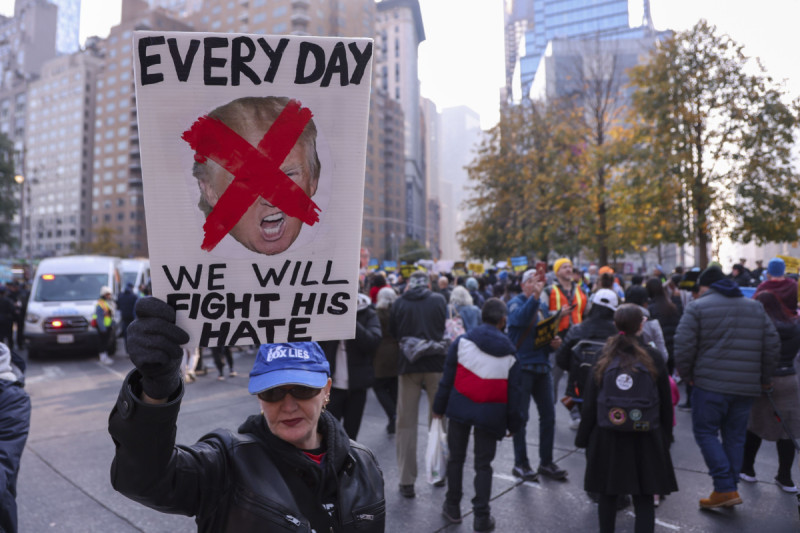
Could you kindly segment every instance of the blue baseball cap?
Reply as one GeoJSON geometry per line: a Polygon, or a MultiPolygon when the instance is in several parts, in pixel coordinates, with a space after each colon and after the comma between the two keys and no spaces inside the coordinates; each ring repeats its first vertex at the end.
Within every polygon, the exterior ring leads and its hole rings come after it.
{"type": "Polygon", "coordinates": [[[321,347],[315,342],[299,342],[295,343],[262,344],[258,352],[254,365],[251,371],[248,389],[251,394],[257,394],[265,390],[284,385],[301,385],[316,388],[321,388],[325,386],[330,375],[330,366],[321,347]]]}

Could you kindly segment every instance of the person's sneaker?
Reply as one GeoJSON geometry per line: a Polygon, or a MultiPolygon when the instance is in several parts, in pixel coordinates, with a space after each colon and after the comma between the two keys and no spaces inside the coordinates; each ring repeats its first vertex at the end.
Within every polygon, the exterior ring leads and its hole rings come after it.
{"type": "Polygon", "coordinates": [[[491,515],[480,517],[476,515],[474,519],[473,526],[474,532],[479,533],[487,532],[495,530],[495,519],[491,515]]]}
{"type": "Polygon", "coordinates": [[[797,494],[798,490],[791,479],[781,479],[777,476],[774,478],[776,483],[784,492],[792,494],[797,494]]]}
{"type": "Polygon", "coordinates": [[[446,486],[446,478],[442,478],[433,483],[433,486],[436,487],[440,488],[446,486]]]}
{"type": "Polygon", "coordinates": [[[577,430],[579,427],[581,420],[580,418],[574,418],[570,420],[569,428],[573,430],[577,430]]]}
{"type": "Polygon", "coordinates": [[[538,468],[538,474],[543,475],[549,478],[556,480],[565,480],[567,477],[567,471],[559,468],[557,466],[554,462],[546,465],[540,465],[538,468]]]}
{"type": "Polygon", "coordinates": [[[755,472],[750,473],[740,472],[739,476],[741,480],[742,480],[749,483],[755,483],[757,482],[757,478],[755,476],[755,472]]]}
{"type": "Polygon", "coordinates": [[[691,404],[685,403],[684,404],[680,404],[676,407],[678,407],[678,410],[685,412],[690,412],[692,409],[691,404]]]}
{"type": "Polygon", "coordinates": [[[712,491],[711,495],[707,498],[701,499],[699,501],[700,508],[707,509],[725,507],[730,507],[744,503],[743,502],[737,491],[729,492],[720,492],[712,491]]]}
{"type": "Polygon", "coordinates": [[[414,486],[413,484],[409,485],[404,485],[400,484],[399,487],[399,491],[402,496],[406,498],[415,498],[415,493],[414,486]]]}
{"type": "Polygon", "coordinates": [[[101,353],[99,357],[100,358],[100,362],[105,365],[112,365],[114,361],[111,357],[110,357],[105,353],[101,353]]]}
{"type": "Polygon", "coordinates": [[[237,372],[233,371],[232,370],[229,374],[229,377],[233,378],[238,376],[237,372]]]}
{"type": "Polygon", "coordinates": [[[442,510],[442,514],[450,523],[457,524],[462,522],[460,507],[457,505],[450,505],[445,501],[442,510]]]}
{"type": "Polygon", "coordinates": [[[392,417],[386,427],[387,434],[392,435],[396,434],[396,418],[392,417]]]}
{"type": "Polygon", "coordinates": [[[538,474],[532,470],[530,466],[526,465],[521,466],[519,465],[515,465],[512,470],[512,475],[525,481],[535,482],[538,481],[538,474]]]}
{"type": "Polygon", "coordinates": [[[659,507],[661,500],[661,499],[660,495],[654,495],[653,500],[654,507],[659,507]]]}

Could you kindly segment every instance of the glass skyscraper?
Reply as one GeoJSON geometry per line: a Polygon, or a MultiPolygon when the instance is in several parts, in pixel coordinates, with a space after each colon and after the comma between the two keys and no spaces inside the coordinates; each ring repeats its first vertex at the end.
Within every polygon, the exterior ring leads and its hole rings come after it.
{"type": "Polygon", "coordinates": [[[519,61],[521,93],[521,98],[527,98],[540,61],[550,40],[556,38],[597,38],[601,40],[642,36],[649,30],[646,26],[631,28],[629,24],[628,0],[533,0],[533,24],[525,33],[525,51],[519,61]]]}
{"type": "Polygon", "coordinates": [[[80,14],[81,0],[49,0],[49,2],[58,6],[58,13],[56,39],[56,49],[59,54],[69,54],[78,51],[80,47],[79,39],[80,21],[80,14]]]}

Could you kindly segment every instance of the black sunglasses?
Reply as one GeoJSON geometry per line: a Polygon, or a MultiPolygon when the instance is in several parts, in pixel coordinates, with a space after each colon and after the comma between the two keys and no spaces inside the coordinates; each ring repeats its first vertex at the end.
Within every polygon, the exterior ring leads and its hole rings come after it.
{"type": "Polygon", "coordinates": [[[275,387],[261,392],[257,394],[258,398],[265,402],[272,403],[282,401],[288,393],[296,399],[301,400],[308,400],[318,395],[323,389],[297,385],[289,388],[275,387]]]}

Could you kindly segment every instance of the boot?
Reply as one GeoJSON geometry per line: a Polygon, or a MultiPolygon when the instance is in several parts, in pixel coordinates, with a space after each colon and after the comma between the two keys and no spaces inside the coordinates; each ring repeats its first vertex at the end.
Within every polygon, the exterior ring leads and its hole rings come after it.
{"type": "Polygon", "coordinates": [[[719,492],[713,491],[709,497],[709,498],[700,499],[699,502],[700,508],[707,509],[725,507],[730,507],[744,503],[743,502],[737,491],[729,492],[719,492]]]}

